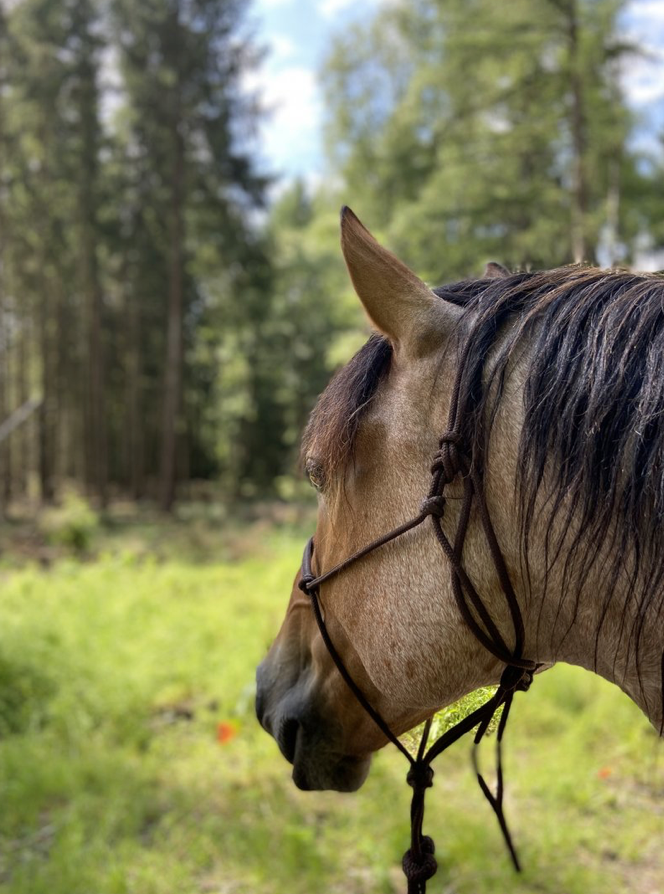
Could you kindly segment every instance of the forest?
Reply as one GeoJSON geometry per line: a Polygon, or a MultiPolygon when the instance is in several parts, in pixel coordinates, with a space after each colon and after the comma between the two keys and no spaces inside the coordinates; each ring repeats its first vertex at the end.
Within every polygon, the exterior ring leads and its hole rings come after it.
{"type": "Polygon", "coordinates": [[[315,183],[277,178],[259,155],[260,124],[270,113],[259,92],[246,86],[267,52],[256,35],[251,6],[239,0],[3,0],[0,13],[0,500],[5,508],[27,496],[48,505],[73,485],[101,509],[115,498],[155,501],[164,511],[194,494],[229,501],[266,497],[289,498],[298,492],[297,445],[306,416],[330,375],[362,342],[368,332],[352,297],[338,249],[338,208],[350,203],[389,246],[432,284],[478,275],[488,259],[522,270],[580,262],[614,265],[653,264],[664,245],[664,153],[657,135],[641,138],[648,122],[626,102],[623,77],[645,50],[624,35],[625,0],[517,0],[500,6],[487,0],[401,0],[382,5],[364,21],[333,33],[320,75],[325,97],[326,176],[315,183]]]}
{"type": "MultiPolygon", "coordinates": [[[[364,343],[370,330],[351,285],[339,248],[339,208],[349,204],[378,238],[431,285],[479,276],[491,260],[517,271],[580,263],[641,269],[664,268],[664,103],[634,102],[634,72],[663,50],[629,26],[637,5],[659,12],[658,0],[221,0],[0,0],[0,894],[401,894],[410,800],[401,754],[390,746],[377,752],[366,785],[356,795],[298,791],[276,743],[259,726],[254,709],[255,671],[280,627],[303,546],[315,527],[315,497],[299,467],[299,441],[310,412],[329,379],[364,343]],[[266,128],[277,113],[266,87],[279,46],[260,30],[269,13],[291,23],[313,8],[327,25],[317,77],[323,115],[315,124],[325,157],[319,174],[282,172],[267,150],[266,128]]],[[[517,695],[505,744],[506,811],[525,872],[514,873],[461,741],[441,758],[427,803],[427,830],[435,839],[439,870],[429,889],[447,894],[653,894],[664,891],[662,844],[664,771],[657,732],[619,688],[582,668],[559,665],[538,675],[528,699],[517,695]]],[[[435,715],[441,731],[485,699],[480,690],[435,715]]],[[[295,116],[311,115],[304,78],[294,77],[289,98],[295,116]]],[[[490,773],[494,740],[481,746],[480,764],[490,773]]],[[[416,737],[409,732],[401,740],[415,754],[416,737]]]]}

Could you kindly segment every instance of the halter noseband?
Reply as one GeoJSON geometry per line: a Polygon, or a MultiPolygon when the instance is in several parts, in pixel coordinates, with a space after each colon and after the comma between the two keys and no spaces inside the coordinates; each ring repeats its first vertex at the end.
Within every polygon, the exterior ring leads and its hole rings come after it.
{"type": "Polygon", "coordinates": [[[442,435],[431,467],[432,483],[418,515],[360,549],[325,573],[315,577],[312,568],[314,538],[310,538],[304,551],[299,588],[310,597],[315,618],[324,643],[338,670],[360,704],[384,734],[407,758],[410,765],[406,780],[413,789],[411,808],[411,846],[404,856],[402,866],[408,882],[408,894],[425,894],[427,881],[437,870],[433,840],[422,834],[425,790],[433,785],[432,761],[461,737],[477,726],[472,756],[479,785],[495,812],[515,869],[520,872],[520,865],[503,812],[503,784],[501,742],[515,691],[527,691],[539,664],[522,656],[525,636],[522,616],[493,527],[483,493],[480,474],[463,450],[458,408],[460,388],[468,350],[466,346],[452,394],[447,431],[442,435]],[[412,757],[379,713],[369,702],[346,668],[330,637],[321,610],[319,589],[321,584],[336,576],[361,558],[419,526],[430,517],[436,537],[450,565],[452,587],[456,603],[467,626],[483,646],[500,661],[506,665],[495,693],[489,700],[444,733],[427,749],[431,718],[426,722],[416,758],[412,757]],[[487,608],[463,568],[462,556],[473,500],[476,500],[482,526],[507,604],[514,631],[514,646],[510,649],[491,617],[487,608]],[[497,787],[495,795],[489,788],[478,767],[477,748],[497,711],[503,705],[497,732],[497,787]],[[462,475],[464,491],[459,521],[453,544],[444,534],[441,523],[445,510],[445,487],[462,475]]]}

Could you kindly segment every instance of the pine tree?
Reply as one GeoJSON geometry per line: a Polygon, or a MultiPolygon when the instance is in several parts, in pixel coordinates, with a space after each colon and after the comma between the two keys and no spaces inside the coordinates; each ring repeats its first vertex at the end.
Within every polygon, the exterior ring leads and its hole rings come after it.
{"type": "Polygon", "coordinates": [[[160,458],[160,505],[168,511],[175,497],[178,458],[185,435],[185,417],[182,411],[188,351],[185,332],[202,296],[194,272],[202,239],[210,240],[205,252],[214,252],[216,263],[230,266],[247,245],[251,209],[261,204],[264,181],[254,172],[252,162],[237,136],[242,119],[250,123],[255,111],[246,107],[240,89],[240,74],[253,62],[251,46],[238,38],[243,6],[235,0],[195,0],[150,0],[139,5],[127,0],[115,0],[114,11],[128,100],[132,118],[128,137],[134,157],[150,157],[152,186],[147,214],[151,215],[154,251],[161,259],[167,285],[166,329],[163,333],[164,364],[160,458]]]}
{"type": "MultiPolygon", "coordinates": [[[[437,281],[480,272],[484,260],[495,257],[513,266],[551,266],[576,260],[594,261],[608,224],[607,196],[635,173],[635,160],[628,143],[631,120],[620,90],[617,64],[631,49],[618,38],[616,21],[624,3],[617,0],[520,0],[501,6],[482,0],[421,0],[415,4],[389,6],[367,29],[340,39],[328,64],[326,79],[331,116],[329,132],[335,158],[346,177],[349,193],[365,203],[379,221],[389,221],[392,241],[424,274],[437,281]]],[[[633,236],[627,216],[618,208],[618,219],[613,221],[623,243],[633,236]]]]}
{"type": "MultiPolygon", "coordinates": [[[[149,0],[141,5],[122,0],[23,0],[4,9],[0,38],[0,298],[11,350],[0,362],[0,415],[40,392],[38,450],[28,449],[26,427],[17,431],[0,451],[2,467],[10,444],[22,490],[30,455],[37,458],[43,500],[53,500],[63,479],[77,480],[103,507],[111,484],[139,497],[158,494],[165,509],[172,504],[177,476],[231,474],[221,459],[231,437],[217,404],[220,388],[219,346],[226,313],[246,332],[264,312],[270,265],[265,238],[259,237],[255,212],[262,204],[266,180],[256,173],[248,139],[259,109],[240,87],[243,72],[258,61],[251,43],[242,35],[244,4],[236,0],[149,0]],[[102,94],[99,68],[104,53],[119,91],[110,102],[102,94]],[[100,109],[114,109],[102,127],[100,109]]],[[[248,417],[256,414],[259,386],[246,405],[248,417]]]]}

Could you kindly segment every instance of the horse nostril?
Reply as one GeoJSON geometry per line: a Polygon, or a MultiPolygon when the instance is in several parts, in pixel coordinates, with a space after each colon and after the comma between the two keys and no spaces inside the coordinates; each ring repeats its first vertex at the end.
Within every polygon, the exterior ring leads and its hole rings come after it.
{"type": "Polygon", "coordinates": [[[292,764],[294,761],[297,744],[297,739],[300,728],[298,721],[292,718],[285,718],[281,721],[278,733],[275,737],[282,753],[288,762],[292,764]]]}

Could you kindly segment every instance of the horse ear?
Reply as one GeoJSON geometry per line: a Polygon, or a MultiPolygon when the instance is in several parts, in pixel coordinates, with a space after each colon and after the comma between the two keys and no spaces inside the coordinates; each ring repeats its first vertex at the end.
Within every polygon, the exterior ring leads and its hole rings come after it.
{"type": "Polygon", "coordinates": [[[510,276],[511,275],[508,269],[502,265],[496,262],[487,262],[484,273],[482,278],[487,279],[502,279],[510,276]]]}
{"type": "Polygon", "coordinates": [[[421,343],[424,336],[431,332],[440,330],[446,302],[441,301],[412,271],[389,251],[381,246],[348,207],[344,206],[341,212],[341,243],[343,255],[354,287],[372,323],[395,344],[421,343]]]}

